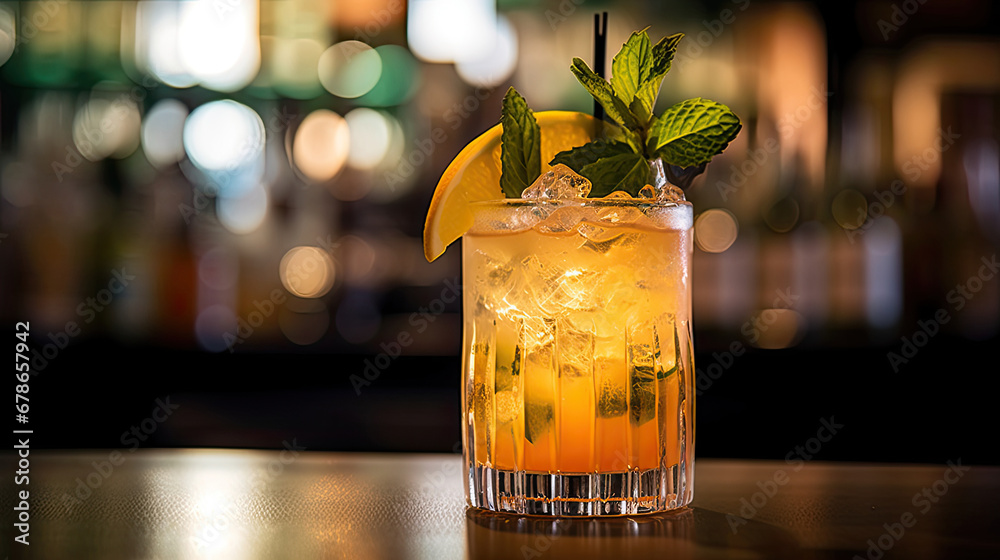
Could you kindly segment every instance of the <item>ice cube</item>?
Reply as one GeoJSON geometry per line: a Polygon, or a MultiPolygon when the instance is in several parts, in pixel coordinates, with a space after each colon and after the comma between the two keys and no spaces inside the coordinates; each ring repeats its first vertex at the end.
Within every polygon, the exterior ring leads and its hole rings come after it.
{"type": "Polygon", "coordinates": [[[557,322],[556,343],[558,350],[559,375],[563,377],[583,377],[593,375],[594,341],[594,327],[583,320],[583,325],[578,325],[579,321],[575,322],[567,319],[562,319],[557,322]]]}
{"type": "Polygon", "coordinates": [[[615,191],[600,200],[616,203],[600,209],[598,213],[598,221],[614,224],[630,223],[635,221],[642,217],[641,211],[634,205],[628,203],[636,200],[627,193],[622,191],[615,191]]]}
{"type": "Polygon", "coordinates": [[[596,308],[598,304],[597,297],[599,293],[594,287],[600,282],[603,273],[585,268],[571,268],[556,271],[541,282],[528,286],[527,290],[535,306],[549,317],[555,317],[563,315],[570,311],[596,308]]]}
{"type": "Polygon", "coordinates": [[[572,230],[581,222],[583,215],[579,208],[567,207],[562,207],[555,210],[545,219],[534,226],[537,230],[546,233],[564,233],[572,230]]]}
{"type": "Polygon", "coordinates": [[[523,191],[521,197],[527,199],[585,198],[591,190],[591,184],[589,180],[579,175],[567,166],[563,164],[557,164],[547,172],[542,174],[534,183],[523,191]]]}
{"type": "Polygon", "coordinates": [[[577,229],[580,235],[593,242],[600,243],[614,239],[622,235],[622,231],[616,228],[606,228],[598,225],[587,223],[581,223],[577,229]]]}
{"type": "Polygon", "coordinates": [[[533,207],[519,207],[514,210],[510,229],[520,231],[532,228],[540,222],[546,219],[551,212],[550,208],[539,206],[533,207]]]}

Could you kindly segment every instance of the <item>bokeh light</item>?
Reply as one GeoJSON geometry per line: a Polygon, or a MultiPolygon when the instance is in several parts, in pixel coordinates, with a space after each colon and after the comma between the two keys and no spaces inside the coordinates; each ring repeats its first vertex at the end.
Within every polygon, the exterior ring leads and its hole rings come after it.
{"type": "Polygon", "coordinates": [[[183,131],[184,148],[192,162],[200,168],[207,171],[226,171],[246,165],[261,157],[265,133],[263,123],[258,115],[251,108],[231,100],[221,100],[207,103],[195,109],[186,120],[183,131]]]}
{"type": "Polygon", "coordinates": [[[184,2],[158,2],[140,3],[136,8],[135,49],[136,59],[141,69],[149,71],[156,79],[173,87],[182,88],[200,84],[206,88],[222,91],[236,91],[249,84],[259,72],[261,62],[258,2],[220,2],[216,0],[191,0],[184,2]]]}
{"type": "Polygon", "coordinates": [[[402,125],[399,120],[390,115],[383,113],[389,126],[389,145],[385,156],[382,160],[381,166],[385,171],[373,184],[369,195],[371,200],[382,203],[390,202],[399,198],[411,191],[418,181],[420,174],[416,173],[399,173],[399,167],[406,149],[406,140],[402,125]]]}
{"type": "Polygon", "coordinates": [[[386,158],[392,138],[392,129],[386,115],[370,108],[356,108],[344,116],[349,129],[351,141],[349,145],[348,162],[352,167],[359,169],[373,169],[386,158]]]}
{"type": "Polygon", "coordinates": [[[796,311],[790,309],[776,308],[763,310],[757,315],[756,323],[759,336],[755,344],[758,348],[769,349],[779,349],[791,347],[798,343],[804,335],[806,324],[804,317],[796,311]]]}
{"type": "Polygon", "coordinates": [[[837,194],[832,201],[831,212],[834,219],[838,225],[845,229],[855,229],[861,226],[867,219],[867,201],[864,195],[857,191],[850,189],[846,189],[837,194]]]}
{"type": "Polygon", "coordinates": [[[359,104],[382,107],[398,105],[406,102],[412,97],[419,87],[420,83],[420,74],[417,61],[407,49],[394,45],[384,45],[374,48],[381,61],[382,69],[378,80],[369,91],[356,100],[359,104]]]}
{"type": "Polygon", "coordinates": [[[371,278],[371,273],[375,263],[376,253],[370,243],[363,238],[355,235],[344,235],[339,239],[336,253],[337,258],[345,272],[345,281],[349,284],[360,286],[366,284],[371,278]]]}
{"type": "Polygon", "coordinates": [[[792,197],[786,197],[779,200],[764,213],[764,220],[771,229],[779,233],[784,233],[793,229],[799,220],[800,210],[798,203],[792,197]]]}
{"type": "Polygon", "coordinates": [[[161,168],[175,163],[184,157],[183,130],[188,111],[183,103],[174,99],[165,99],[156,103],[145,116],[141,131],[141,140],[144,154],[152,165],[161,168]]]}
{"type": "Polygon", "coordinates": [[[328,180],[335,176],[346,163],[351,146],[351,133],[346,120],[337,113],[320,108],[306,117],[295,132],[292,147],[292,161],[299,171],[309,179],[319,182],[328,180]]]}
{"type": "Polygon", "coordinates": [[[324,46],[315,40],[306,38],[293,39],[278,38],[274,42],[270,66],[273,73],[274,89],[281,94],[296,99],[312,99],[323,91],[317,72],[320,58],[324,51],[324,46]]]}
{"type": "Polygon", "coordinates": [[[361,180],[359,181],[339,181],[329,184],[328,187],[332,195],[338,200],[346,202],[351,202],[363,199],[371,193],[373,181],[361,180]]]}
{"type": "Polygon", "coordinates": [[[245,1],[190,0],[181,3],[182,11],[177,37],[179,58],[189,73],[205,87],[220,91],[235,91],[250,83],[259,71],[261,60],[258,25],[258,3],[245,1]]]}
{"type": "Polygon", "coordinates": [[[15,17],[13,11],[5,5],[0,5],[0,67],[9,59],[13,52],[16,44],[16,32],[15,17]]]}
{"type": "Polygon", "coordinates": [[[282,283],[287,290],[297,296],[304,298],[317,298],[323,296],[332,288],[335,277],[334,263],[328,254],[320,248],[308,246],[301,246],[290,249],[283,257],[279,265],[279,275],[282,283]]]}
{"type": "Polygon", "coordinates": [[[260,184],[256,184],[251,187],[235,194],[222,193],[216,200],[218,218],[221,224],[228,230],[238,234],[246,234],[254,231],[262,225],[267,215],[269,197],[266,189],[260,184]]]}
{"type": "Polygon", "coordinates": [[[73,143],[82,156],[91,161],[98,161],[110,156],[121,158],[128,156],[138,148],[141,122],[138,108],[135,101],[122,91],[118,97],[111,97],[108,92],[95,92],[91,97],[76,113],[73,125],[73,143]]]}
{"type": "Polygon", "coordinates": [[[358,41],[350,40],[333,45],[324,51],[318,61],[318,74],[320,82],[326,90],[335,95],[346,98],[357,98],[370,91],[378,82],[382,72],[381,58],[374,48],[358,41]]]}
{"type": "Polygon", "coordinates": [[[183,88],[195,85],[198,81],[188,70],[181,59],[178,40],[181,23],[183,4],[168,2],[141,2],[136,5],[136,29],[135,56],[140,68],[149,72],[160,82],[176,88],[183,88]]]}
{"type": "Polygon", "coordinates": [[[705,211],[695,220],[694,226],[696,243],[701,250],[710,253],[721,253],[728,249],[735,241],[738,234],[738,224],[735,217],[728,210],[716,208],[705,211]]]}
{"type": "Polygon", "coordinates": [[[467,59],[481,59],[491,54],[495,46],[497,23],[495,0],[409,0],[408,7],[407,35],[409,47],[418,58],[430,62],[454,62],[467,59]]]}
{"type": "Polygon", "coordinates": [[[486,87],[495,87],[506,81],[513,73],[517,65],[518,53],[517,35],[512,25],[507,18],[500,15],[497,19],[496,40],[495,46],[486,57],[471,59],[463,59],[456,62],[456,71],[463,80],[473,86],[486,87]]]}

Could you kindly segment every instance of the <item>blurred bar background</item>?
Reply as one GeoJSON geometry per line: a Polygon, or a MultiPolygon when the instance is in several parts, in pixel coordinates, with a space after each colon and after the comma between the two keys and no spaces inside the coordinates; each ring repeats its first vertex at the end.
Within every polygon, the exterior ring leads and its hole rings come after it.
{"type": "Polygon", "coordinates": [[[698,213],[693,267],[699,456],[781,458],[832,416],[846,428],[817,458],[843,460],[1000,462],[979,432],[995,425],[987,382],[997,373],[995,353],[1000,336],[1000,279],[995,278],[1000,218],[1000,5],[984,0],[801,2],[741,0],[711,2],[470,0],[265,0],[105,1],[0,1],[0,316],[5,330],[30,319],[33,351],[32,407],[41,445],[52,447],[121,447],[120,436],[167,394],[180,408],[143,446],[279,447],[292,438],[313,450],[454,451],[459,436],[460,252],[456,246],[431,265],[421,255],[422,220],[438,177],[462,146],[499,120],[501,97],[514,84],[534,109],[591,110],[590,98],[568,70],[572,56],[590,59],[593,13],[609,10],[609,51],[615,53],[631,31],[647,27],[653,40],[678,31],[686,34],[659,97],[660,108],[699,95],[728,104],[745,122],[739,138],[687,192],[698,213]]]}

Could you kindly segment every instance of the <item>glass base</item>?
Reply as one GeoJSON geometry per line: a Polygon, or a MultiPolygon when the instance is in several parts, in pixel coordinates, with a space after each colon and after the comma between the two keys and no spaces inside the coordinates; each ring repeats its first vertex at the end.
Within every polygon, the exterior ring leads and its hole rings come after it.
{"type": "Polygon", "coordinates": [[[606,473],[556,474],[544,472],[512,471],[478,465],[470,468],[468,475],[469,505],[494,511],[530,515],[581,517],[602,516],[618,516],[661,512],[683,507],[690,503],[693,497],[692,472],[677,465],[664,468],[606,473]]]}

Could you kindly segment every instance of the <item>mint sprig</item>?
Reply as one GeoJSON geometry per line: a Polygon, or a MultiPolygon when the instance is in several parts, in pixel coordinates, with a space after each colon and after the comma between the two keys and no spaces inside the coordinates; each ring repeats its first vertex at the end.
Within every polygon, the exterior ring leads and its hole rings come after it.
{"type": "MultiPolygon", "coordinates": [[[[556,155],[549,164],[563,163],[592,182],[590,197],[602,197],[619,189],[635,197],[648,182],[650,160],[661,158],[674,175],[684,177],[686,184],[704,169],[705,164],[725,149],[742,128],[739,118],[725,105],[703,98],[689,99],[676,104],[657,117],[653,112],[662,82],[670,68],[683,34],[665,36],[653,46],[645,29],[633,33],[613,60],[611,81],[601,78],[581,59],[573,58],[571,70],[581,84],[603,107],[608,117],[622,128],[611,138],[600,138],[556,155]]],[[[531,165],[531,154],[541,152],[536,125],[533,133],[527,119],[535,119],[519,94],[511,88],[504,100],[502,172],[501,185],[506,196],[517,197],[541,172],[531,165]],[[508,136],[508,122],[512,132],[508,136]]]]}

